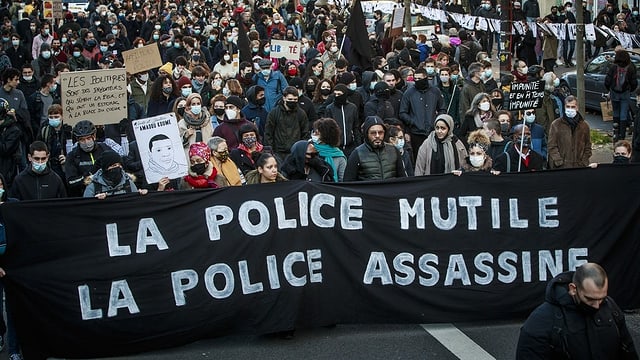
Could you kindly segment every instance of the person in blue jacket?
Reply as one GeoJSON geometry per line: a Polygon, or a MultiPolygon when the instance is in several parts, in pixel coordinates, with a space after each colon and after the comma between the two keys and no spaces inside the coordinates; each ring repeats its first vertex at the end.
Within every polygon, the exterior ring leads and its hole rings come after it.
{"type": "Polygon", "coordinates": [[[275,106],[278,101],[282,98],[284,89],[288,86],[288,84],[284,76],[281,72],[272,70],[271,68],[273,64],[270,60],[266,59],[259,60],[260,72],[254,75],[254,83],[264,89],[265,93],[265,102],[264,107],[265,111],[270,112],[275,106]]]}

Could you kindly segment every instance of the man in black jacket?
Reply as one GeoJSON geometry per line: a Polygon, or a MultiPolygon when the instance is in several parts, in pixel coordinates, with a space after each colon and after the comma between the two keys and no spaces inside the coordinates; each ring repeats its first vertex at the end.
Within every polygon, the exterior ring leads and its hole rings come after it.
{"type": "Polygon", "coordinates": [[[494,159],[494,170],[502,172],[516,172],[535,171],[542,170],[546,160],[538,153],[531,149],[531,133],[527,125],[520,124],[513,127],[513,140],[511,144],[507,145],[505,150],[494,159]]]}
{"type": "Polygon", "coordinates": [[[54,198],[63,198],[67,196],[63,180],[48,166],[49,156],[49,150],[46,144],[41,141],[36,141],[30,144],[28,158],[30,165],[17,176],[11,189],[9,196],[20,200],[38,200],[54,198]]]}
{"type": "Polygon", "coordinates": [[[560,274],[548,283],[544,303],[534,310],[521,329],[515,359],[639,359],[621,310],[613,300],[607,296],[608,288],[607,274],[602,267],[594,263],[586,263],[577,268],[575,272],[570,271],[560,274]]]}

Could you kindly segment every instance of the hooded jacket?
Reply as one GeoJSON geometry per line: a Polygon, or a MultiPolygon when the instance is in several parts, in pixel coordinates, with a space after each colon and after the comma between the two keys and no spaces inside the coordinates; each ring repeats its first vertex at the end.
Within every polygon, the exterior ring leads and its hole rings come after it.
{"type": "Polygon", "coordinates": [[[362,75],[362,86],[356,89],[356,92],[360,94],[362,99],[362,103],[366,103],[373,94],[373,92],[370,88],[371,83],[376,76],[375,72],[371,71],[364,71],[362,75]]]}
{"type": "Polygon", "coordinates": [[[317,156],[308,161],[309,170],[307,174],[305,171],[305,158],[306,152],[309,142],[308,140],[300,140],[293,145],[290,153],[285,160],[282,166],[282,172],[285,177],[290,180],[304,180],[318,182],[333,182],[333,171],[329,164],[317,156]]]}
{"type": "Polygon", "coordinates": [[[63,198],[67,196],[63,180],[47,165],[46,169],[41,173],[34,172],[32,166],[28,165],[29,166],[17,176],[10,191],[10,197],[22,200],[36,200],[56,198],[63,198]]]}
{"type": "Polygon", "coordinates": [[[261,86],[254,85],[247,90],[246,95],[248,103],[242,108],[242,112],[248,121],[254,123],[258,130],[261,137],[264,137],[264,130],[268,113],[262,105],[256,105],[256,98],[258,90],[264,90],[261,86]]]}
{"type": "Polygon", "coordinates": [[[289,153],[292,145],[299,140],[306,140],[309,136],[309,126],[307,116],[303,110],[298,106],[293,110],[286,109],[283,101],[280,101],[276,107],[268,114],[265,129],[265,144],[271,146],[274,151],[281,154],[285,154],[289,153]]]}
{"type": "Polygon", "coordinates": [[[516,359],[521,360],[552,359],[579,359],[583,360],[598,359],[639,359],[620,309],[609,296],[600,305],[599,309],[591,314],[581,309],[568,292],[568,285],[572,280],[574,272],[569,271],[560,274],[553,278],[547,285],[545,296],[545,302],[534,310],[524,324],[521,330],[516,353],[516,359]]]}
{"type": "Polygon", "coordinates": [[[336,121],[341,131],[341,136],[340,147],[345,153],[350,154],[353,149],[362,142],[359,129],[360,127],[360,122],[358,118],[358,110],[356,106],[349,102],[342,106],[338,105],[334,102],[330,103],[325,110],[325,117],[332,118],[336,121]]]}
{"type": "Polygon", "coordinates": [[[105,179],[103,169],[99,169],[93,176],[90,184],[85,189],[83,197],[93,197],[97,194],[102,193],[106,193],[109,195],[115,195],[138,192],[138,190],[132,179],[121,168],[122,176],[117,184],[111,184],[105,179]]]}
{"type": "Polygon", "coordinates": [[[407,126],[407,131],[411,134],[426,136],[433,130],[433,126],[435,119],[438,114],[446,113],[446,108],[439,88],[428,86],[423,90],[419,90],[413,86],[404,91],[400,106],[400,118],[407,126]]]}

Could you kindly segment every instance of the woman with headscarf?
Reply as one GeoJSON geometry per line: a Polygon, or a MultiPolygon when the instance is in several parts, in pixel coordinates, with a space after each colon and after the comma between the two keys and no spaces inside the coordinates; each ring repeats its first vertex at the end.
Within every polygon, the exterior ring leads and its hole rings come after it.
{"type": "Polygon", "coordinates": [[[463,144],[453,133],[454,122],[452,116],[445,114],[440,114],[436,119],[434,125],[434,129],[420,147],[417,154],[415,169],[415,176],[438,174],[450,173],[460,168],[463,159],[467,158],[467,151],[463,144]]]}
{"type": "Polygon", "coordinates": [[[291,148],[291,152],[285,160],[282,166],[282,173],[290,180],[304,180],[316,182],[334,182],[332,167],[319,157],[319,153],[311,140],[298,140],[291,148]]]}
{"type": "Polygon", "coordinates": [[[218,186],[215,181],[217,174],[216,170],[210,160],[210,150],[207,144],[202,142],[198,142],[190,145],[188,153],[190,164],[188,174],[183,178],[182,189],[194,189],[217,188],[218,186]]]}
{"type": "Polygon", "coordinates": [[[181,138],[182,138],[184,148],[188,151],[190,145],[194,143],[201,142],[206,143],[213,135],[213,130],[209,113],[206,107],[202,103],[202,99],[200,95],[196,93],[192,93],[187,97],[184,109],[185,109],[183,118],[178,124],[181,138]]]}
{"type": "Polygon", "coordinates": [[[315,147],[318,152],[321,159],[331,166],[333,173],[334,182],[342,182],[347,163],[347,159],[345,155],[339,147],[340,145],[341,133],[340,128],[335,120],[331,118],[322,118],[314,121],[311,137],[315,147]]]}
{"type": "Polygon", "coordinates": [[[487,93],[477,93],[472,101],[471,106],[465,115],[460,126],[457,130],[456,134],[464,143],[469,133],[475,130],[483,128],[483,124],[489,120],[495,117],[496,110],[492,103],[491,96],[487,93]]]}

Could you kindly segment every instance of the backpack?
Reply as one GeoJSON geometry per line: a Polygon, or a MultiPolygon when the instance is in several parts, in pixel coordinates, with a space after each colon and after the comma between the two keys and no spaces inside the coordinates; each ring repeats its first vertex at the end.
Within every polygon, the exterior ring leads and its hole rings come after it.
{"type": "Polygon", "coordinates": [[[612,90],[619,93],[625,91],[626,89],[626,84],[627,67],[621,67],[617,65],[616,64],[616,69],[614,73],[612,90]]]}
{"type": "Polygon", "coordinates": [[[460,63],[465,67],[472,63],[476,61],[476,55],[480,52],[481,48],[477,44],[476,42],[472,41],[467,41],[460,45],[460,63]]]}

